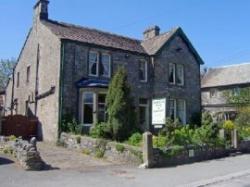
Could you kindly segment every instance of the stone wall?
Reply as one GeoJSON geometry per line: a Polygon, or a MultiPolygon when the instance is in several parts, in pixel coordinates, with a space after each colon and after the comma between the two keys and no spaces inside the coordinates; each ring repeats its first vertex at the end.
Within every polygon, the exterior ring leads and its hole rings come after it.
{"type": "Polygon", "coordinates": [[[45,165],[45,164],[42,159],[41,160],[40,154],[37,150],[36,144],[36,140],[34,139],[33,139],[29,142],[19,139],[11,139],[10,137],[6,137],[0,136],[0,152],[5,153],[3,154],[8,154],[14,157],[21,166],[23,168],[26,170],[40,170],[44,169],[45,165]]]}
{"type": "Polygon", "coordinates": [[[116,163],[122,163],[134,165],[139,165],[142,161],[142,152],[141,148],[119,143],[101,139],[94,139],[90,137],[73,135],[62,133],[59,140],[60,144],[69,149],[76,150],[81,152],[84,154],[86,154],[101,158],[103,158],[109,161],[116,163]]]}

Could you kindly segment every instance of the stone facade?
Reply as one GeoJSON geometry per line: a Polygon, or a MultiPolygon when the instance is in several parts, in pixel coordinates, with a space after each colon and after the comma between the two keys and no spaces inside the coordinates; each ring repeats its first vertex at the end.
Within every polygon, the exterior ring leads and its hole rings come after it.
{"type": "MultiPolygon", "coordinates": [[[[159,27],[154,27],[155,31],[148,35],[145,40],[147,44],[144,45],[150,47],[150,41],[158,40],[154,44],[157,49],[155,54],[148,52],[143,47],[142,41],[115,35],[96,30],[59,23],[48,19],[48,1],[39,0],[34,8],[34,13],[33,24],[20,55],[14,72],[14,76],[9,82],[6,92],[6,109],[10,109],[5,115],[11,114],[34,115],[39,119],[40,125],[39,135],[47,141],[55,141],[60,131],[59,125],[64,115],[69,114],[76,118],[81,124],[82,106],[82,101],[81,94],[86,91],[99,92],[106,92],[108,88],[77,88],[75,83],[84,77],[90,79],[94,77],[89,76],[88,67],[90,51],[109,54],[111,58],[111,78],[100,78],[109,81],[120,65],[125,68],[128,74],[128,82],[131,87],[131,94],[133,98],[135,108],[139,113],[139,99],[147,99],[147,124],[142,127],[144,130],[151,129],[151,103],[152,99],[162,97],[167,99],[167,112],[166,116],[169,116],[169,98],[185,100],[185,122],[189,123],[193,114],[200,112],[201,108],[200,83],[200,64],[204,62],[197,57],[198,55],[182,32],[180,28],[170,32],[161,35],[159,27]],[[170,84],[168,80],[169,74],[169,63],[182,64],[184,73],[184,85],[180,86],[170,84]],[[139,61],[144,60],[147,64],[147,81],[143,82],[139,80],[139,61]],[[89,39],[93,43],[84,40],[90,35],[89,39]]],[[[96,119],[96,111],[92,112],[96,119]]]]}

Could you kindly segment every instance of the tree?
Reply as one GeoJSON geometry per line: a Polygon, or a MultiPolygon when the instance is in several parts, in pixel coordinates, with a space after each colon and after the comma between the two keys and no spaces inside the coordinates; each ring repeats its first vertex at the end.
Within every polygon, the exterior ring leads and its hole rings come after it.
{"type": "Polygon", "coordinates": [[[108,118],[108,124],[110,125],[112,133],[113,139],[117,140],[119,141],[124,140],[130,136],[135,126],[135,114],[134,109],[132,104],[132,100],[130,96],[130,88],[127,82],[127,76],[126,72],[123,68],[119,68],[117,72],[114,76],[109,87],[108,94],[107,92],[106,102],[108,118]]]}
{"type": "Polygon", "coordinates": [[[224,95],[228,104],[234,105],[238,110],[239,112],[242,108],[247,107],[250,105],[250,87],[244,87],[246,88],[241,88],[233,90],[229,90],[224,92],[224,95]]]}
{"type": "Polygon", "coordinates": [[[7,84],[8,80],[12,74],[13,72],[13,70],[16,64],[16,60],[12,58],[13,59],[10,59],[0,60],[0,88],[1,90],[5,89],[5,88],[7,84]]]}

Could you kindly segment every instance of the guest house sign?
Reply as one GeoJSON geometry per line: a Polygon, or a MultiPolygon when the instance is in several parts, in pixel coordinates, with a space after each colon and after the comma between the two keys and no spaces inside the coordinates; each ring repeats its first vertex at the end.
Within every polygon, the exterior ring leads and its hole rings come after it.
{"type": "Polygon", "coordinates": [[[152,124],[156,126],[162,125],[165,124],[166,116],[166,99],[164,98],[162,99],[153,99],[152,104],[152,124]]]}

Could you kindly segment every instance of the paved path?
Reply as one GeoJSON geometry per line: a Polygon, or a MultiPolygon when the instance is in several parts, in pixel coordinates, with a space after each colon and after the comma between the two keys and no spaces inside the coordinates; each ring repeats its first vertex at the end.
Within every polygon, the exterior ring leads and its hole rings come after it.
{"type": "Polygon", "coordinates": [[[219,183],[214,184],[212,185],[208,185],[208,187],[250,187],[250,175],[246,175],[248,176],[244,176],[240,177],[230,180],[219,183]]]}
{"type": "MultiPolygon", "coordinates": [[[[15,164],[7,161],[3,164],[0,163],[0,186],[7,187],[17,187],[22,186],[29,187],[33,186],[40,187],[48,186],[59,187],[72,187],[70,186],[79,187],[100,187],[107,187],[105,186],[114,187],[145,187],[149,186],[152,187],[191,186],[195,186],[194,184],[200,181],[209,180],[213,179],[214,177],[218,177],[238,172],[241,172],[250,169],[250,155],[243,155],[221,159],[197,163],[168,168],[154,169],[146,170],[134,168],[126,166],[119,166],[85,156],[79,153],[79,157],[75,155],[77,153],[66,150],[68,156],[58,155],[58,154],[50,161],[54,167],[59,167],[59,169],[37,172],[25,172],[15,164]],[[81,155],[83,160],[80,164],[78,162],[81,155]],[[60,163],[62,162],[68,162],[66,163],[60,163]]],[[[54,147],[50,154],[50,151],[43,155],[44,157],[48,156],[48,158],[56,152],[54,147]]],[[[0,155],[0,159],[4,157],[0,155]]],[[[65,150],[59,150],[63,152],[65,150]]]]}

